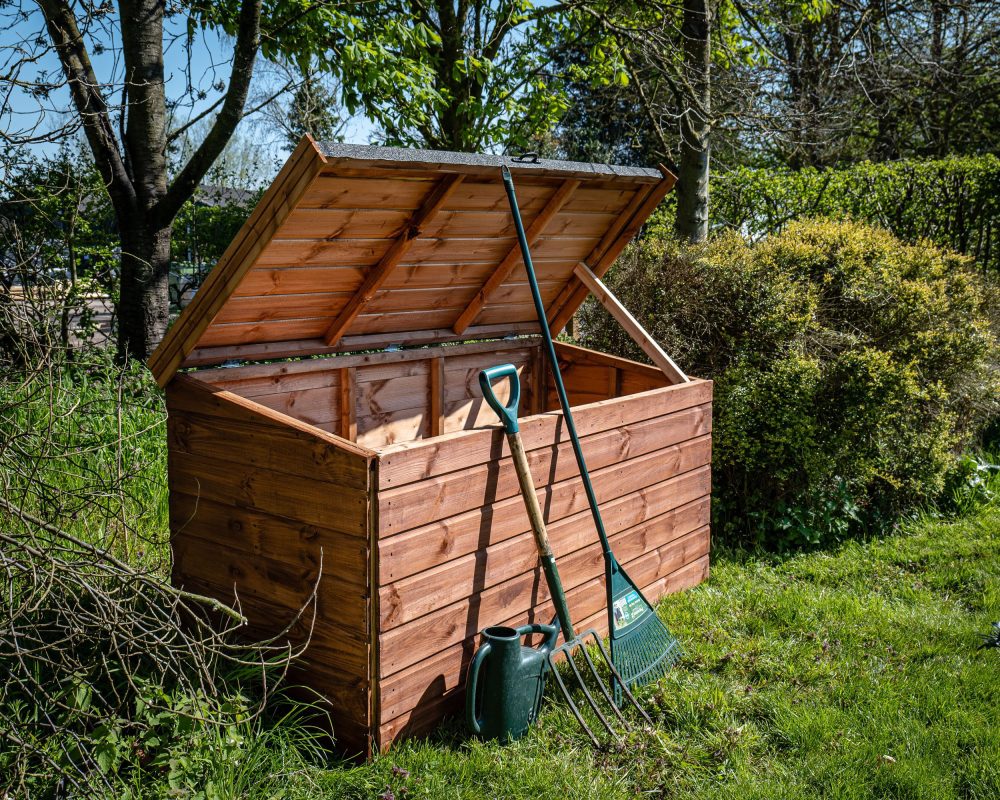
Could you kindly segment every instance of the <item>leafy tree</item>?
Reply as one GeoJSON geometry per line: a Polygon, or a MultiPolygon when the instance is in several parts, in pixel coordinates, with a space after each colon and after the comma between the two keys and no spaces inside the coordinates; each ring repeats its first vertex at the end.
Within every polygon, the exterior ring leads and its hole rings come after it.
{"type": "MultiPolygon", "coordinates": [[[[476,151],[502,144],[515,148],[527,145],[532,135],[550,128],[566,108],[561,80],[550,71],[545,49],[557,30],[566,23],[566,3],[535,4],[530,0],[397,0],[384,3],[359,3],[351,9],[362,28],[381,31],[381,45],[355,37],[343,50],[347,58],[326,61],[326,66],[340,77],[348,111],[362,110],[381,126],[386,143],[463,151],[476,151]]],[[[340,54],[335,41],[327,50],[340,54]]]]}
{"type": "Polygon", "coordinates": [[[343,121],[338,111],[338,102],[334,91],[325,85],[320,75],[310,69],[305,72],[302,81],[293,93],[287,109],[282,111],[286,140],[290,150],[296,146],[303,136],[307,134],[320,141],[335,140],[343,127],[343,121]]]}

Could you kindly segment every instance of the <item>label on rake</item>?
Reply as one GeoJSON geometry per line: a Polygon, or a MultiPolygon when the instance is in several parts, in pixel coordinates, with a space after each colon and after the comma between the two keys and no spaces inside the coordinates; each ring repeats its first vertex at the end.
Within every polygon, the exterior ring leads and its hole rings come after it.
{"type": "Polygon", "coordinates": [[[623,630],[641,618],[646,609],[645,604],[638,592],[633,590],[627,594],[613,601],[613,611],[615,630],[623,630]]]}

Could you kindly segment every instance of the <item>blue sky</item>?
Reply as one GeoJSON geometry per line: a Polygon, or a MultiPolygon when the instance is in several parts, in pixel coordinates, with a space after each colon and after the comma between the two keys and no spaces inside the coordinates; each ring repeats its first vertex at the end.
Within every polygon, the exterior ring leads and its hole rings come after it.
{"type": "MultiPolygon", "coordinates": [[[[219,97],[218,82],[228,83],[232,40],[223,34],[198,29],[191,48],[184,45],[186,19],[176,16],[167,22],[165,59],[168,98],[177,99],[189,94],[188,85],[195,93],[204,92],[204,98],[193,98],[175,111],[175,123],[181,123],[210,106],[219,97]]],[[[0,10],[0,76],[8,75],[13,63],[28,56],[34,61],[17,76],[23,81],[34,82],[40,77],[61,81],[62,75],[57,58],[36,40],[40,37],[47,43],[43,18],[31,0],[21,0],[0,10]]],[[[43,100],[22,89],[0,83],[0,128],[14,138],[32,130],[39,134],[57,129],[75,120],[68,89],[63,85],[43,100]]],[[[115,103],[120,96],[121,69],[117,30],[110,24],[88,36],[88,48],[99,81],[103,84],[109,105],[115,103]]],[[[242,122],[237,134],[245,150],[250,147],[265,155],[266,162],[278,164],[287,152],[275,124],[258,115],[242,122]]],[[[276,67],[260,61],[255,72],[252,97],[263,98],[283,83],[276,67]]],[[[344,132],[347,141],[368,143],[377,132],[364,117],[349,120],[344,132]]],[[[31,147],[51,153],[57,145],[39,142],[31,147]]]]}

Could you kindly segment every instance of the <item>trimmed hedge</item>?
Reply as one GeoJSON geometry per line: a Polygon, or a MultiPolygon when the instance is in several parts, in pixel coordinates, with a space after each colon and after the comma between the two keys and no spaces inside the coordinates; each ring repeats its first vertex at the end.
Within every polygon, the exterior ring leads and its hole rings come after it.
{"type": "MultiPolygon", "coordinates": [[[[753,239],[782,231],[792,220],[819,217],[862,221],[883,227],[911,244],[923,238],[974,258],[982,270],[1000,272],[1000,157],[987,155],[976,157],[952,157],[940,160],[910,160],[880,163],[865,162],[845,168],[805,169],[797,172],[741,168],[713,175],[711,185],[710,221],[714,229],[734,229],[753,239]]],[[[674,212],[668,203],[662,208],[652,229],[662,234],[671,228],[674,212]]]]}
{"type": "MultiPolygon", "coordinates": [[[[908,246],[886,231],[856,223],[804,221],[787,224],[783,232],[752,244],[730,232],[700,247],[684,248],[667,240],[646,240],[629,249],[607,279],[618,296],[689,373],[715,379],[714,514],[716,532],[741,543],[783,548],[834,540],[870,526],[882,526],[941,492],[958,450],[997,412],[1000,382],[996,368],[997,344],[990,325],[990,289],[967,258],[924,244],[908,246]]],[[[582,309],[579,326],[586,345],[642,359],[640,351],[592,299],[582,309]]]]}

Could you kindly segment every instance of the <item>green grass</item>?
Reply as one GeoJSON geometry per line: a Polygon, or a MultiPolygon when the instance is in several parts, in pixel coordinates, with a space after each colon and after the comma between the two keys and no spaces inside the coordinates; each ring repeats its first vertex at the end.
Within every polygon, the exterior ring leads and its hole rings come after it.
{"type": "MultiPolygon", "coordinates": [[[[711,798],[997,798],[1000,788],[1000,651],[977,649],[992,622],[1000,617],[1000,508],[984,507],[953,520],[926,518],[909,523],[894,537],[779,560],[718,553],[709,582],[662,603],[663,618],[685,643],[687,658],[660,684],[642,695],[656,722],[655,730],[635,734],[624,747],[598,753],[590,749],[560,706],[548,707],[537,727],[523,740],[507,747],[467,739],[456,721],[429,739],[403,743],[370,764],[302,765],[284,778],[232,796],[373,798],[389,789],[395,797],[487,798],[644,797],[711,798]]],[[[283,759],[271,740],[270,767],[283,759]]]]}
{"type": "MultiPolygon", "coordinates": [[[[663,602],[660,613],[685,645],[686,656],[667,678],[641,695],[656,724],[632,736],[624,746],[598,752],[591,749],[563,707],[552,703],[527,738],[507,747],[470,740],[455,720],[428,739],[404,742],[369,765],[339,762],[317,748],[317,739],[302,722],[230,719],[224,727],[172,729],[155,770],[134,759],[117,797],[238,798],[492,798],[934,798],[1000,798],[1000,650],[977,649],[994,620],[1000,619],[1000,505],[986,492],[957,505],[960,515],[950,519],[929,516],[906,523],[896,536],[783,558],[716,551],[709,582],[663,602]]],[[[7,382],[0,393],[1,462],[7,496],[22,498],[29,509],[135,560],[162,563],[165,523],[164,429],[161,401],[138,377],[112,391],[77,374],[72,385],[46,381],[44,393],[7,382]]],[[[991,489],[1000,491],[1000,476],[993,475],[991,489]]]]}

